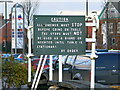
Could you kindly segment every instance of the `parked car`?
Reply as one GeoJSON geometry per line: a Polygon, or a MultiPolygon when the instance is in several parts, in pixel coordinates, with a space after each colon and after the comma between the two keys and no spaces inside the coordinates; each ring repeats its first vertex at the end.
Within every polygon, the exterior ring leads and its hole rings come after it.
{"type": "Polygon", "coordinates": [[[11,56],[11,54],[1,54],[1,58],[7,58],[11,56]]]}
{"type": "MultiPolygon", "coordinates": [[[[36,57],[38,58],[32,58],[32,65],[34,69],[37,69],[40,58],[36,57]]],[[[44,68],[45,69],[49,67],[50,57],[48,56],[45,63],[44,68]]],[[[53,64],[58,58],[55,54],[53,57],[53,64]]],[[[43,63],[44,58],[44,56],[42,60],[43,63]]],[[[42,65],[42,64],[41,62],[40,68],[42,65]]]]}
{"type": "MultiPolygon", "coordinates": [[[[95,82],[98,83],[106,85],[120,85],[120,79],[119,81],[120,75],[120,67],[119,63],[120,57],[120,53],[112,52],[97,52],[98,57],[99,58],[95,59],[95,71],[96,69],[95,78],[95,82]]],[[[81,80],[90,81],[91,73],[91,60],[87,55],[85,56],[81,56],[77,55],[69,56],[65,55],[65,57],[64,55],[62,59],[63,67],[63,81],[72,80],[81,80]]],[[[58,75],[59,77],[58,68],[59,66],[56,62],[53,69],[54,74],[53,72],[53,80],[57,80],[58,82],[58,75]]],[[[49,68],[45,70],[44,69],[41,79],[44,77],[44,79],[48,80],[49,72],[49,68]]]]}

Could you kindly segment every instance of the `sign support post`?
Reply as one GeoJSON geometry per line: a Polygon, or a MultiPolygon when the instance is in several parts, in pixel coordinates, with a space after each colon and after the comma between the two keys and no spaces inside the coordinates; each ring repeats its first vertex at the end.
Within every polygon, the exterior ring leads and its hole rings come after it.
{"type": "Polygon", "coordinates": [[[42,64],[43,55],[41,55],[40,58],[37,69],[35,76],[33,81],[31,89],[32,88],[33,89],[35,85],[35,83],[37,79],[37,78],[40,68],[41,62],[42,64]]]}
{"type": "Polygon", "coordinates": [[[47,55],[45,55],[45,57],[43,61],[42,66],[40,69],[39,67],[40,71],[38,75],[38,78],[35,85],[35,90],[36,90],[41,76],[43,70],[47,57],[47,55]]]}
{"type": "Polygon", "coordinates": [[[53,68],[52,64],[53,60],[52,62],[53,58],[51,57],[54,55],[50,55],[50,63],[49,67],[50,65],[49,74],[49,81],[52,81],[53,79],[53,69],[51,68],[53,68]]]}
{"type": "Polygon", "coordinates": [[[28,57],[27,55],[28,59],[28,82],[31,82],[31,60],[30,56],[32,56],[31,50],[32,48],[32,44],[31,46],[32,42],[31,40],[32,38],[32,32],[31,34],[32,30],[31,32],[32,27],[30,26],[29,25],[27,34],[28,40],[28,57]]]}
{"type": "MultiPolygon", "coordinates": [[[[95,51],[96,47],[95,43],[97,42],[93,42],[92,42],[92,46],[91,59],[92,59],[91,62],[91,85],[90,86],[91,90],[94,90],[95,86],[95,58],[99,57],[95,54],[96,49],[95,51]]],[[[93,23],[95,23],[95,26],[93,26],[92,35],[92,39],[94,39],[96,41],[96,31],[99,27],[99,22],[96,12],[93,12],[93,23]]]]}
{"type": "Polygon", "coordinates": [[[59,82],[62,82],[62,60],[61,62],[62,58],[62,55],[59,55],[59,82]]]}
{"type": "Polygon", "coordinates": [[[86,42],[92,42],[92,50],[90,58],[91,58],[91,77],[90,86],[91,90],[94,90],[95,86],[95,58],[99,57],[95,54],[96,45],[95,47],[96,39],[96,30],[99,29],[99,22],[98,17],[96,13],[97,12],[93,12],[93,14],[92,18],[93,22],[91,23],[86,23],[86,26],[92,26],[93,27],[92,34],[92,38],[86,38],[86,42]]]}

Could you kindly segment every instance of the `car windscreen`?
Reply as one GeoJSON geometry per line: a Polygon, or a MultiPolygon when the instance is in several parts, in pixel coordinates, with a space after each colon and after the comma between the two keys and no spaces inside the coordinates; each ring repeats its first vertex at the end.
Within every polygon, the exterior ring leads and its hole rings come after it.
{"type": "Polygon", "coordinates": [[[74,61],[76,57],[76,55],[72,55],[68,56],[66,63],[67,64],[73,65],[74,61]]]}
{"type": "Polygon", "coordinates": [[[91,59],[89,57],[81,56],[77,56],[77,57],[74,63],[74,66],[77,66],[79,68],[90,68],[91,66],[91,59]]]}

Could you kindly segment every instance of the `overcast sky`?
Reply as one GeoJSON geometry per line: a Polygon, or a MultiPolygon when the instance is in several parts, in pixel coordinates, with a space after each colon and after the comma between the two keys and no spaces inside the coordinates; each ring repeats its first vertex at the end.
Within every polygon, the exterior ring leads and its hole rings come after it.
{"type": "MultiPolygon", "coordinates": [[[[37,11],[36,14],[41,15],[41,14],[44,15],[52,15],[50,14],[54,15],[59,14],[61,13],[59,12],[63,12],[61,14],[69,15],[71,14],[72,15],[85,15],[85,0],[39,0],[39,6],[37,11]]],[[[97,11],[98,13],[99,14],[103,8],[104,4],[104,1],[106,0],[88,0],[89,2],[89,14],[93,11],[97,11]]],[[[14,1],[13,3],[9,3],[8,6],[8,13],[10,13],[11,9],[11,8],[16,2],[20,2],[24,0],[12,0],[14,1]]],[[[4,8],[4,3],[0,3],[0,13],[3,13],[5,11],[4,8]]],[[[32,0],[34,1],[36,0],[32,0]]]]}

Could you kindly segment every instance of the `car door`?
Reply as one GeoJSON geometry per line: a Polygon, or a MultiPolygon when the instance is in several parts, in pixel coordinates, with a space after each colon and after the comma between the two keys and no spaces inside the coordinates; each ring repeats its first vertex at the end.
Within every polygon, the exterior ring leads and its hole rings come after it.
{"type": "Polygon", "coordinates": [[[75,60],[76,56],[77,55],[69,55],[66,60],[64,64],[63,65],[63,80],[72,80],[72,76],[73,72],[72,74],[73,64],[75,60]]]}
{"type": "Polygon", "coordinates": [[[106,54],[98,54],[98,59],[96,59],[96,82],[104,84],[110,84],[108,85],[112,84],[116,84],[120,83],[119,78],[120,78],[120,74],[119,71],[120,73],[120,68],[119,64],[120,54],[114,53],[110,53],[106,54]]]}
{"type": "MultiPolygon", "coordinates": [[[[63,81],[71,80],[72,75],[72,71],[71,68],[72,70],[72,65],[74,61],[75,56],[70,56],[66,55],[68,56],[63,56],[61,62],[62,60],[63,70],[62,74],[63,76],[63,81]]],[[[54,66],[53,75],[54,80],[57,80],[58,82],[59,76],[59,63],[58,60],[54,66]]]]}
{"type": "Polygon", "coordinates": [[[90,79],[90,73],[91,63],[91,59],[88,57],[80,56],[78,55],[75,61],[73,67],[74,65],[73,70],[73,76],[72,76],[74,80],[82,80],[89,81],[90,79]]]}

